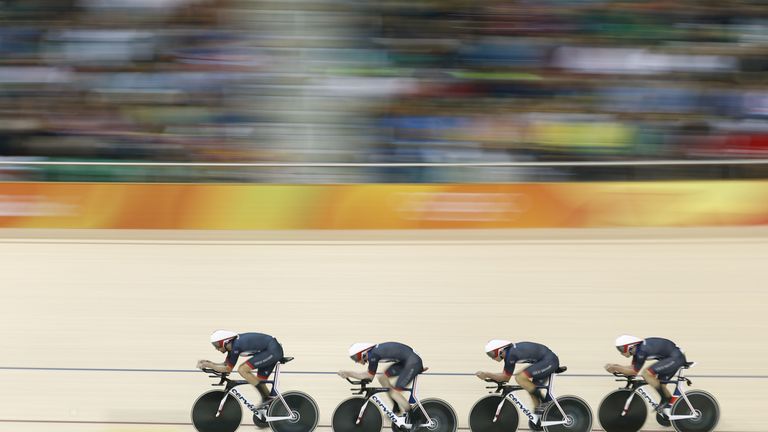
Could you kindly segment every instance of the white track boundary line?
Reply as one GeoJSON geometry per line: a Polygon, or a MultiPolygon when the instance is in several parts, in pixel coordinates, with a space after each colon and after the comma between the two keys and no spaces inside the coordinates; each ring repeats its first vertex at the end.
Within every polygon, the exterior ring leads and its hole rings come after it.
{"type": "Polygon", "coordinates": [[[171,239],[157,240],[145,239],[141,240],[119,239],[20,239],[16,238],[0,239],[0,244],[67,244],[100,245],[118,244],[135,245],[171,245],[232,246],[331,246],[336,245],[340,246],[393,245],[421,245],[428,246],[451,245],[518,245],[589,244],[691,244],[768,243],[768,237],[713,237],[709,238],[654,238],[650,239],[634,238],[592,239],[516,239],[494,240],[459,240],[455,239],[435,240],[398,239],[388,240],[181,240],[171,239]]]}

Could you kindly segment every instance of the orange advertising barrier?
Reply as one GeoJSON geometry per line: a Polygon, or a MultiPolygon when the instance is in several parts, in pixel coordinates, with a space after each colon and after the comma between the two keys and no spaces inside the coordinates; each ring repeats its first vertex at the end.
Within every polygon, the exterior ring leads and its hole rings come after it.
{"type": "Polygon", "coordinates": [[[768,181],[702,181],[685,182],[538,183],[534,184],[364,184],[312,185],[238,184],[137,184],[115,183],[0,183],[0,228],[204,229],[245,230],[331,229],[557,228],[570,227],[707,226],[768,225],[768,181]]]}

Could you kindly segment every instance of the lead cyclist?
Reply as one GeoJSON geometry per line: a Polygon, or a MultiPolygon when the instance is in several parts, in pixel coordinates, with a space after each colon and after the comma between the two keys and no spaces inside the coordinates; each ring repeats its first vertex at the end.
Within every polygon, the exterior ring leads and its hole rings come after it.
{"type": "Polygon", "coordinates": [[[616,349],[626,358],[632,357],[632,363],[628,366],[617,364],[605,364],[605,370],[611,373],[619,373],[630,376],[635,376],[642,370],[646,360],[657,360],[656,363],[642,371],[642,377],[661,395],[661,400],[656,411],[669,417],[671,409],[672,396],[669,389],[660,381],[668,381],[686,362],[686,358],[682,350],[673,342],[667,339],[655,337],[651,337],[644,339],[629,335],[621,335],[615,339],[616,349]]]}

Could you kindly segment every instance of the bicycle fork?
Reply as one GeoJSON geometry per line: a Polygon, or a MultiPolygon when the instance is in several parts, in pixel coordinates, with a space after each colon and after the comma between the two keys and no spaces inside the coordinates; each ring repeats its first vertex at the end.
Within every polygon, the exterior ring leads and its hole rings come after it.
{"type": "Polygon", "coordinates": [[[634,391],[630,394],[625,403],[621,413],[621,417],[626,416],[630,405],[636,394],[641,394],[644,398],[650,404],[652,408],[657,409],[658,405],[648,393],[644,391],[641,386],[634,391]]]}
{"type": "Polygon", "coordinates": [[[229,396],[229,392],[226,392],[219,405],[215,416],[217,418],[219,417],[222,411],[224,405],[226,401],[229,396]]]}

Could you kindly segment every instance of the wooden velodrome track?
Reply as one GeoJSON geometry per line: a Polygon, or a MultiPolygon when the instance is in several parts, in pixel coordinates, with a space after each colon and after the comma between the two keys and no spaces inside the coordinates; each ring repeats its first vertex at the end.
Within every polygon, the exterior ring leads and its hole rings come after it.
{"type": "MultiPolygon", "coordinates": [[[[99,432],[190,431],[189,408],[198,395],[210,389],[211,378],[192,369],[199,358],[222,360],[208,343],[208,333],[217,328],[274,333],[295,360],[284,368],[281,389],[302,389],[317,398],[325,431],[336,404],[349,395],[349,386],[332,372],[354,367],[345,354],[349,343],[362,340],[407,342],[420,352],[430,370],[420,382],[420,397],[439,396],[453,405],[465,429],[468,409],[485,392],[484,384],[471,375],[478,370],[500,370],[500,365],[485,358],[481,348],[488,338],[540,341],[550,346],[570,369],[556,380],[557,393],[584,396],[595,413],[602,397],[618,385],[601,368],[606,362],[622,362],[611,343],[619,333],[666,336],[678,342],[698,365],[690,371],[695,387],[711,391],[721,403],[720,431],[768,431],[761,416],[765,398],[768,319],[768,229],[749,229],[424,232],[292,233],[188,233],[81,231],[0,231],[0,266],[3,288],[1,323],[4,334],[0,362],[0,431],[24,432],[55,431],[99,432]]],[[[661,430],[650,417],[644,430],[661,430]]],[[[239,430],[256,430],[247,422],[239,430]]]]}

